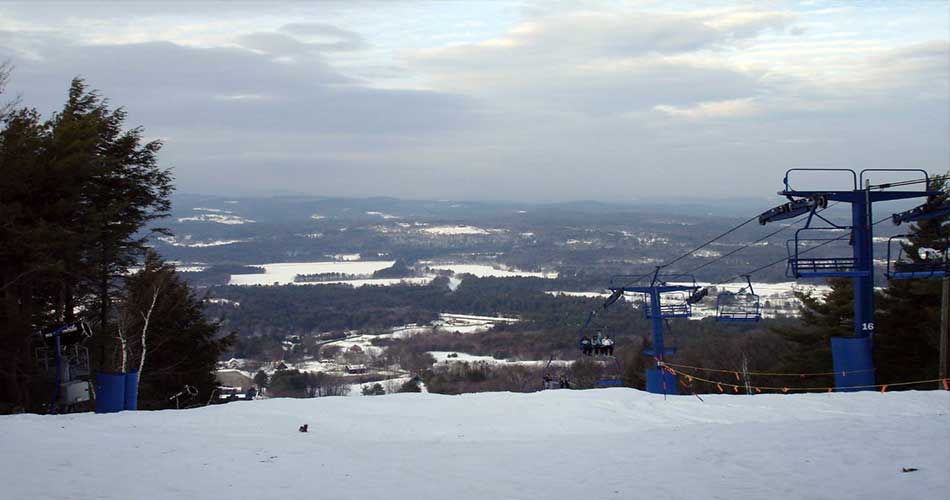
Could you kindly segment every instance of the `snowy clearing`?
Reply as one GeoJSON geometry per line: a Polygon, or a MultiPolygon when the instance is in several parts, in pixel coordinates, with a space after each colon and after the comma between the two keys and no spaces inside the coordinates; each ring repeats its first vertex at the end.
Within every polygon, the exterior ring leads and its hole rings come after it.
{"type": "Polygon", "coordinates": [[[293,285],[310,285],[314,286],[321,285],[347,285],[356,288],[367,286],[384,286],[407,285],[414,285],[421,286],[431,283],[435,276],[429,276],[425,277],[391,278],[373,278],[345,280],[337,280],[313,282],[294,282],[293,285]]]}
{"type": "Polygon", "coordinates": [[[189,217],[179,218],[177,222],[210,222],[231,225],[237,225],[256,222],[254,220],[248,219],[235,215],[219,213],[201,213],[197,215],[189,217]]]}
{"type": "Polygon", "coordinates": [[[369,275],[378,270],[393,266],[394,261],[332,261],[326,262],[269,263],[258,266],[265,268],[265,273],[231,275],[229,285],[280,285],[293,284],[296,275],[335,273],[358,275],[369,275]]]}
{"type": "Polygon", "coordinates": [[[357,261],[361,260],[361,253],[351,253],[349,254],[340,254],[326,255],[326,257],[330,258],[337,261],[357,261]]]}
{"type": "MultiPolygon", "coordinates": [[[[755,293],[759,296],[762,307],[762,316],[768,318],[774,318],[780,315],[798,317],[800,301],[793,295],[795,291],[810,293],[816,296],[821,296],[831,290],[828,285],[791,282],[768,283],[762,282],[752,282],[755,293]]],[[[697,320],[716,316],[717,310],[715,293],[706,299],[692,306],[692,316],[688,319],[697,320]]],[[[609,292],[568,291],[552,290],[544,293],[557,297],[575,297],[605,299],[609,296],[609,292]]],[[[717,293],[725,292],[736,293],[741,289],[748,286],[744,283],[735,282],[724,285],[715,285],[705,282],[697,282],[696,285],[702,287],[715,287],[717,293]]],[[[637,305],[644,301],[641,294],[630,293],[625,295],[623,300],[631,305],[637,305]]],[[[685,300],[685,294],[670,294],[666,300],[673,302],[685,300]]],[[[680,283],[678,284],[692,285],[692,283],[680,283]]]]}
{"type": "Polygon", "coordinates": [[[245,239],[223,240],[218,240],[203,242],[197,241],[193,241],[191,235],[186,235],[180,239],[173,236],[166,236],[158,237],[157,239],[172,246],[194,248],[203,248],[228,245],[247,242],[250,240],[245,239]]]}
{"type": "Polygon", "coordinates": [[[18,415],[0,417],[4,448],[0,465],[6,498],[152,500],[174,498],[283,499],[547,499],[707,499],[758,500],[766,498],[851,499],[943,499],[950,484],[945,468],[950,452],[950,392],[928,392],[742,396],[708,395],[703,403],[693,396],[663,397],[625,388],[583,391],[558,390],[529,394],[491,393],[444,396],[429,394],[243,401],[191,410],[54,416],[18,415]],[[310,432],[301,434],[297,428],[306,422],[310,432]]]}
{"type": "MultiPolygon", "coordinates": [[[[495,365],[544,366],[548,364],[549,360],[520,360],[498,359],[491,356],[475,355],[454,351],[428,351],[433,356],[438,364],[446,364],[460,362],[466,362],[470,363],[479,362],[495,365]]],[[[574,362],[571,360],[550,360],[551,364],[555,366],[564,367],[570,366],[574,362]]]]}
{"type": "Polygon", "coordinates": [[[378,216],[386,220],[400,219],[401,217],[377,211],[368,211],[364,214],[374,216],[378,216]]]}
{"type": "Polygon", "coordinates": [[[434,226],[421,229],[419,231],[431,235],[485,235],[490,234],[490,231],[479,227],[466,225],[459,225],[455,226],[434,226]]]}
{"type": "Polygon", "coordinates": [[[432,270],[441,271],[451,271],[457,274],[471,274],[477,277],[536,277],[550,279],[557,279],[558,272],[532,272],[513,269],[501,268],[483,264],[431,264],[427,266],[432,270]]]}

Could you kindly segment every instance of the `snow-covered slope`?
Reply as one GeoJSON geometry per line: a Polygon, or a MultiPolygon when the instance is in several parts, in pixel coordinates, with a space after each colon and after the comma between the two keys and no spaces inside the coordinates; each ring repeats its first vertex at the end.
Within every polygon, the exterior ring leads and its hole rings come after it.
{"type": "Polygon", "coordinates": [[[317,499],[650,499],[943,499],[950,486],[950,392],[929,392],[738,396],[664,397],[627,389],[552,391],[530,394],[491,393],[456,396],[413,394],[371,397],[249,401],[192,410],[55,416],[23,415],[0,417],[0,497],[14,499],[317,499]],[[296,429],[306,422],[311,428],[305,435],[296,429]],[[904,474],[903,467],[920,469],[904,474]]]}

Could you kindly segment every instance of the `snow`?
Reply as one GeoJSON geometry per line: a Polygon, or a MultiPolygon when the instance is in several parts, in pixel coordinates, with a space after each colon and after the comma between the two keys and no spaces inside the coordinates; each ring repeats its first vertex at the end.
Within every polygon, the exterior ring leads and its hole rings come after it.
{"type": "Polygon", "coordinates": [[[436,264],[428,266],[430,269],[451,271],[457,274],[471,274],[477,277],[536,277],[550,279],[554,279],[558,277],[558,272],[531,272],[514,269],[503,269],[489,265],[481,264],[436,264]]]}
{"type": "Polygon", "coordinates": [[[485,235],[490,234],[490,231],[478,227],[466,225],[459,225],[455,226],[433,226],[422,229],[419,231],[432,235],[485,235]]]}
{"type": "Polygon", "coordinates": [[[556,297],[561,296],[571,297],[594,298],[604,299],[608,298],[610,294],[606,292],[590,292],[568,291],[546,291],[545,293],[556,297]]]}
{"type": "MultiPolygon", "coordinates": [[[[471,363],[478,362],[482,362],[495,365],[545,366],[549,360],[522,360],[498,359],[491,356],[475,355],[454,351],[429,351],[438,364],[445,364],[461,362],[466,362],[471,363]]],[[[552,365],[562,367],[569,366],[574,362],[569,360],[551,360],[552,365]]]]}
{"type": "Polygon", "coordinates": [[[362,258],[360,253],[353,253],[351,254],[339,254],[329,255],[325,256],[335,260],[342,261],[358,261],[362,258]]]}
{"type": "MultiPolygon", "coordinates": [[[[254,220],[248,219],[228,213],[200,213],[197,215],[189,217],[179,218],[177,222],[211,222],[229,225],[238,225],[248,223],[254,223],[254,220]]],[[[194,209],[197,210],[205,210],[203,209],[194,209]]]]}
{"type": "Polygon", "coordinates": [[[386,220],[398,219],[402,218],[401,217],[377,211],[368,211],[364,214],[374,216],[378,216],[386,220]]]}
{"type": "Polygon", "coordinates": [[[234,307],[240,307],[240,302],[231,300],[224,298],[217,298],[211,297],[211,298],[204,299],[209,303],[220,305],[228,305],[234,307]]]}
{"type": "Polygon", "coordinates": [[[950,393],[944,391],[740,396],[724,395],[664,397],[620,388],[584,391],[558,390],[528,394],[490,393],[449,396],[426,394],[244,401],[189,410],[52,416],[18,415],[0,417],[4,452],[0,457],[4,499],[111,499],[226,498],[233,500],[279,497],[283,500],[322,498],[351,499],[646,499],[707,499],[756,500],[765,498],[852,499],[943,499],[950,484],[945,467],[950,454],[950,393]],[[918,468],[915,472],[901,473],[903,467],[918,468]],[[308,434],[296,429],[306,422],[308,434]]]}
{"type": "Polygon", "coordinates": [[[265,273],[231,275],[229,285],[279,285],[294,284],[294,278],[298,275],[333,273],[357,275],[370,275],[375,271],[391,267],[395,261],[335,261],[325,262],[272,263],[259,265],[265,269],[265,273]]]}
{"type": "Polygon", "coordinates": [[[423,277],[391,278],[372,278],[364,279],[342,280],[311,282],[294,282],[293,285],[309,285],[313,286],[326,285],[347,285],[356,288],[367,286],[384,286],[407,285],[427,285],[436,277],[432,276],[425,276],[423,277]]]}
{"type": "Polygon", "coordinates": [[[172,246],[180,247],[199,248],[214,247],[246,242],[250,240],[245,239],[225,240],[218,240],[203,242],[198,242],[192,241],[192,235],[186,235],[180,239],[173,236],[168,236],[158,237],[157,239],[166,243],[172,246]]]}

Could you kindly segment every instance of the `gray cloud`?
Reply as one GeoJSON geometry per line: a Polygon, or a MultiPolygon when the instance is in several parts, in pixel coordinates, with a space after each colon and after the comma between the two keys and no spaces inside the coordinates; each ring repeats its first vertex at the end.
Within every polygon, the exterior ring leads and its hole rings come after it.
{"type": "Polygon", "coordinates": [[[324,23],[289,23],[281,27],[280,31],[305,39],[309,40],[311,44],[322,50],[333,51],[347,51],[363,49],[369,47],[363,37],[357,33],[324,23]]]}
{"type": "Polygon", "coordinates": [[[689,198],[698,196],[769,195],[778,189],[784,169],[797,166],[948,168],[948,43],[945,39],[893,46],[809,40],[813,27],[795,32],[800,18],[789,12],[742,10],[691,13],[596,13],[556,10],[528,17],[492,39],[470,44],[382,52],[375,39],[326,23],[275,23],[272,28],[228,33],[230,46],[198,47],[166,42],[85,44],[51,30],[9,28],[0,32],[0,57],[17,65],[9,90],[47,113],[62,104],[69,78],[80,74],[114,102],[129,108],[131,124],[143,124],[149,136],[167,138],[162,161],[174,166],[181,190],[225,193],[288,190],[330,195],[542,200],[596,198],[622,201],[637,197],[689,198]],[[384,88],[389,79],[401,81],[401,89],[384,88]]]}

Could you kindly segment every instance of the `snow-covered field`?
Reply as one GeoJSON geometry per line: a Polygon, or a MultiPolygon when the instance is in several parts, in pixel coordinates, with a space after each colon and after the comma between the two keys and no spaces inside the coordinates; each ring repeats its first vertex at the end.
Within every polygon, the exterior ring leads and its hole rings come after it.
{"type": "Polygon", "coordinates": [[[265,269],[265,273],[260,274],[241,274],[231,275],[229,285],[278,285],[294,284],[294,279],[296,275],[335,273],[358,275],[366,275],[393,265],[394,261],[331,261],[326,262],[271,263],[260,265],[265,269]]]}
{"type": "Polygon", "coordinates": [[[219,209],[198,207],[192,210],[199,212],[197,215],[178,219],[178,222],[211,222],[229,225],[237,225],[256,222],[253,220],[234,215],[232,211],[219,209]]]}
{"type": "Polygon", "coordinates": [[[479,227],[466,225],[458,225],[454,226],[435,226],[424,228],[419,231],[431,235],[485,235],[490,234],[490,231],[479,227]]]}
{"type": "MultiPolygon", "coordinates": [[[[491,356],[487,356],[475,355],[453,351],[428,351],[436,359],[436,363],[441,364],[447,364],[459,362],[469,362],[467,363],[482,362],[494,365],[510,365],[533,366],[544,366],[548,364],[548,360],[509,360],[498,359],[491,356]]],[[[574,362],[570,360],[552,360],[551,365],[565,367],[570,365],[574,362]]]]}
{"type": "Polygon", "coordinates": [[[844,500],[943,499],[950,486],[950,391],[929,392],[735,396],[710,394],[703,402],[692,396],[662,398],[628,388],[582,391],[561,390],[529,394],[491,393],[462,395],[404,394],[370,397],[245,401],[191,410],[54,416],[20,415],[0,417],[0,478],[4,499],[261,499],[543,499],[547,500],[608,499],[787,499],[844,500]],[[300,434],[297,427],[306,423],[311,431],[300,434]]]}
{"type": "Polygon", "coordinates": [[[187,235],[180,239],[173,236],[166,236],[158,237],[157,239],[169,245],[178,247],[203,248],[228,245],[247,242],[250,240],[244,239],[225,240],[203,241],[193,241],[191,235],[187,235]]]}
{"type": "MultiPolygon", "coordinates": [[[[797,316],[800,303],[794,296],[794,291],[800,291],[820,296],[830,291],[829,285],[792,282],[767,283],[762,282],[752,282],[753,289],[759,297],[763,316],[769,318],[775,317],[780,314],[786,316],[797,316]]],[[[704,300],[692,306],[692,315],[689,319],[698,320],[717,315],[716,298],[714,294],[704,300]]],[[[544,292],[553,296],[593,298],[599,298],[606,299],[609,295],[609,291],[593,291],[587,292],[554,290],[544,292]]],[[[702,287],[716,287],[717,293],[725,291],[735,293],[748,285],[743,283],[733,283],[717,286],[707,282],[697,282],[696,285],[702,287]]],[[[641,303],[644,299],[638,294],[629,294],[624,297],[624,301],[632,305],[641,303]]],[[[685,294],[671,295],[666,300],[673,302],[685,300],[685,294]]],[[[693,283],[679,283],[691,285],[693,283]]]]}
{"type": "Polygon", "coordinates": [[[427,266],[434,270],[440,270],[451,271],[457,274],[471,274],[477,277],[535,277],[552,279],[557,278],[558,272],[532,272],[496,267],[490,265],[480,264],[432,264],[427,266]]]}

